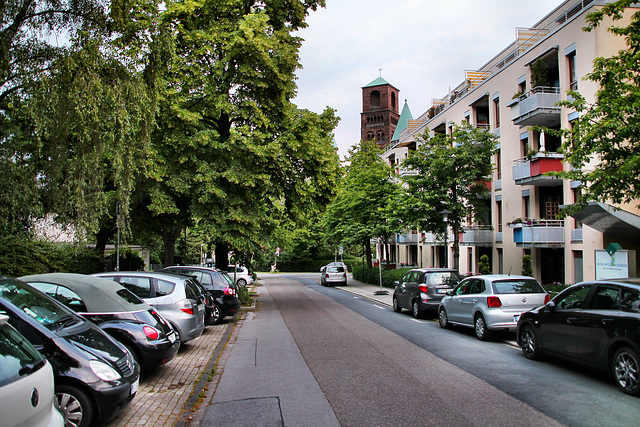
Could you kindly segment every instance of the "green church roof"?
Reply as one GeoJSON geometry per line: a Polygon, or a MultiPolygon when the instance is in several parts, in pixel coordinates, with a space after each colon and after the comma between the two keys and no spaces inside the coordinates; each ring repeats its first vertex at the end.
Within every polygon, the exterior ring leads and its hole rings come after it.
{"type": "Polygon", "coordinates": [[[382,77],[378,77],[373,81],[363,87],[363,88],[370,87],[385,85],[390,85],[390,83],[383,78],[382,77]]]}
{"type": "Polygon", "coordinates": [[[393,135],[390,141],[398,141],[400,137],[401,132],[408,127],[408,121],[413,119],[412,114],[409,108],[407,101],[406,100],[404,105],[396,127],[393,135]]]}

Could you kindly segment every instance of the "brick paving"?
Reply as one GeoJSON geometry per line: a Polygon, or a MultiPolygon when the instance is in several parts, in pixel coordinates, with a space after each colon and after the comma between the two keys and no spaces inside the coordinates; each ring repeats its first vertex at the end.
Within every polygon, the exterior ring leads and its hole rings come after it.
{"type": "Polygon", "coordinates": [[[132,426],[138,426],[143,425],[149,427],[172,426],[182,419],[188,419],[193,399],[189,399],[197,389],[198,381],[204,376],[208,377],[211,372],[207,368],[214,356],[217,347],[225,337],[229,329],[235,326],[236,318],[227,318],[222,324],[218,325],[207,326],[199,338],[182,345],[175,359],[146,376],[141,377],[139,390],[130,405],[108,424],[109,427],[132,426]]]}

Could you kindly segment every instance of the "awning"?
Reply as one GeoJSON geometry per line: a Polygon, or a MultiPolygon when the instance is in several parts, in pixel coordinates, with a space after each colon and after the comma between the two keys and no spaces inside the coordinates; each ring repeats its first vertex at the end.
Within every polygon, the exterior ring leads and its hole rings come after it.
{"type": "Polygon", "coordinates": [[[590,227],[595,229],[613,238],[625,241],[635,241],[640,240],[640,216],[634,214],[621,209],[617,209],[610,205],[599,202],[589,202],[585,208],[578,212],[572,215],[575,219],[590,227]]]}

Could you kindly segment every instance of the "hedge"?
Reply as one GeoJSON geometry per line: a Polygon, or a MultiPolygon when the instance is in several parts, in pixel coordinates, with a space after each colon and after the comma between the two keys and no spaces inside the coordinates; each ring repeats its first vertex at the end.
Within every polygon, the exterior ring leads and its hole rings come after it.
{"type": "MultiPolygon", "coordinates": [[[[375,267],[369,268],[365,266],[364,268],[360,265],[354,265],[353,269],[349,270],[353,273],[353,279],[366,283],[380,286],[380,271],[379,267],[375,267]]],[[[395,281],[400,281],[411,268],[406,266],[405,268],[382,270],[382,286],[391,289],[395,288],[395,281]]]]}

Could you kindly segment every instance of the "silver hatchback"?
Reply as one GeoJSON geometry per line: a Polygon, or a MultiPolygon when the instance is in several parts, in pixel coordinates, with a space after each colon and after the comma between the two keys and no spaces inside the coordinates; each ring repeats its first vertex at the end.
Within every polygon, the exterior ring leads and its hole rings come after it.
{"type": "Polygon", "coordinates": [[[526,276],[504,275],[485,275],[466,278],[452,291],[448,292],[446,296],[441,300],[439,310],[439,323],[442,328],[447,328],[452,324],[470,327],[474,328],[477,337],[481,340],[487,340],[491,338],[492,332],[502,330],[515,330],[520,316],[524,312],[545,304],[550,300],[549,295],[534,278],[526,276]]]}
{"type": "Polygon", "coordinates": [[[156,309],[171,325],[178,334],[181,342],[184,343],[199,337],[205,328],[205,309],[204,302],[205,298],[199,287],[192,278],[168,273],[134,271],[136,272],[118,272],[98,273],[93,275],[116,281],[156,309]]]}

